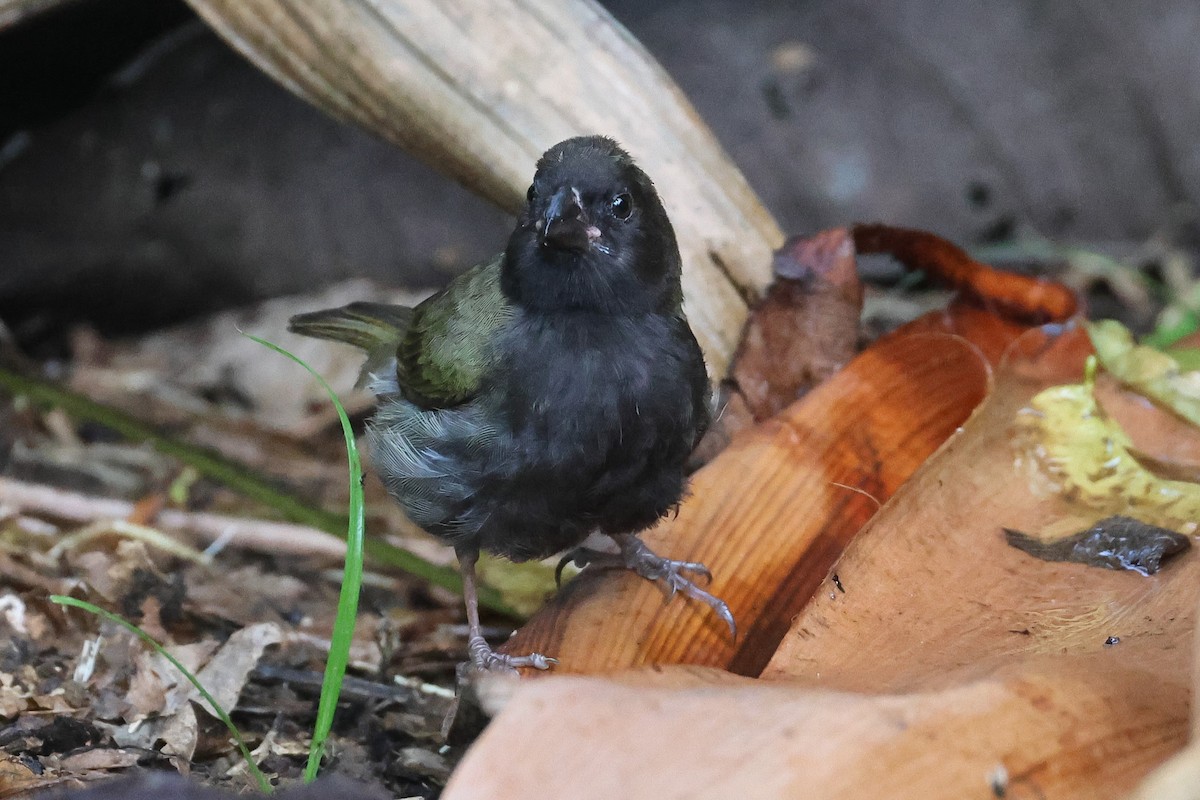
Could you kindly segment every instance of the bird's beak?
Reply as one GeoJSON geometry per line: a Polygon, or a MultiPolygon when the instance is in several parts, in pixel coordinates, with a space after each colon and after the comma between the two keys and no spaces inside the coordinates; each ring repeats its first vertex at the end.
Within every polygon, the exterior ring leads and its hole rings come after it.
{"type": "Polygon", "coordinates": [[[563,186],[552,196],[541,226],[541,245],[557,249],[580,252],[587,250],[590,246],[589,225],[585,219],[578,191],[571,186],[563,186]]]}

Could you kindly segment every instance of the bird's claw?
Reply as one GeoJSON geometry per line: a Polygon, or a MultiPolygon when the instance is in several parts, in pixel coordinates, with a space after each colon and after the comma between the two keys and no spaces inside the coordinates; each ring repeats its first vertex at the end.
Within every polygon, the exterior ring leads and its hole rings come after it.
{"type": "Polygon", "coordinates": [[[649,565],[644,570],[635,567],[631,568],[640,575],[654,581],[662,581],[668,593],[668,600],[681,592],[688,597],[707,604],[729,628],[733,639],[737,637],[736,622],[726,602],[699,587],[695,582],[683,574],[687,572],[697,573],[710,582],[712,578],[711,572],[702,564],[666,559],[655,555],[646,548],[646,552],[650,557],[649,565]]]}
{"type": "Polygon", "coordinates": [[[562,572],[565,566],[574,562],[577,566],[581,566],[578,553],[583,548],[578,548],[564,554],[557,564],[554,575],[555,579],[556,589],[561,588],[562,584],[562,572]]]}
{"type": "Polygon", "coordinates": [[[556,566],[555,573],[556,588],[561,588],[561,580],[562,572],[566,565],[573,564],[580,570],[593,565],[599,569],[634,569],[620,555],[586,547],[580,546],[565,553],[556,566]]]}
{"type": "Polygon", "coordinates": [[[694,573],[707,583],[711,583],[713,577],[711,572],[703,563],[672,560],[656,556],[647,549],[652,558],[661,560],[661,565],[652,566],[647,568],[648,571],[653,571],[653,575],[642,573],[636,565],[628,567],[642,576],[652,580],[663,580],[671,590],[672,595],[683,586],[677,585],[678,580],[683,580],[695,587],[695,582],[682,577],[682,573],[694,573]]]}
{"type": "Polygon", "coordinates": [[[559,660],[536,653],[518,656],[497,653],[482,636],[472,636],[468,642],[468,650],[472,665],[475,669],[484,672],[517,672],[518,668],[529,667],[541,670],[549,670],[553,664],[557,664],[559,660]]]}
{"type": "Polygon", "coordinates": [[[734,639],[737,634],[736,623],[730,609],[724,601],[699,587],[686,573],[691,573],[708,582],[712,581],[712,573],[703,563],[669,559],[659,556],[652,551],[638,538],[632,535],[618,538],[620,554],[610,553],[584,547],[577,548],[567,553],[560,561],[556,569],[556,583],[560,584],[561,573],[564,566],[572,562],[582,568],[590,565],[599,568],[625,568],[648,580],[662,583],[669,599],[680,593],[708,605],[729,628],[734,639]]]}

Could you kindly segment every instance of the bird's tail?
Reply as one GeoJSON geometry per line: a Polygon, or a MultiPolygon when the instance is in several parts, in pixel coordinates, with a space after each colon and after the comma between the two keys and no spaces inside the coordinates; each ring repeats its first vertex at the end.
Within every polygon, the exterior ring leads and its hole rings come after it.
{"type": "Polygon", "coordinates": [[[361,385],[368,375],[384,366],[395,356],[397,348],[403,339],[411,322],[413,311],[411,307],[365,302],[356,302],[339,308],[328,309],[296,315],[289,319],[289,330],[305,336],[350,344],[368,353],[359,382],[361,385]]]}
{"type": "Polygon", "coordinates": [[[316,311],[292,316],[289,321],[289,330],[302,335],[350,344],[369,353],[384,345],[389,345],[394,349],[402,340],[411,321],[413,311],[410,307],[364,302],[356,302],[339,308],[316,311]]]}

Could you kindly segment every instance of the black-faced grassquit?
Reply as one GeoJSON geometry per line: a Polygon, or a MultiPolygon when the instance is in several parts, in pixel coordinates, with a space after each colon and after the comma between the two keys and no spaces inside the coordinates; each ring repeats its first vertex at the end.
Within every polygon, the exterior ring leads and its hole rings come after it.
{"type": "Polygon", "coordinates": [[[475,564],[480,548],[515,560],[540,559],[569,550],[576,563],[626,567],[708,604],[733,630],[733,617],[724,602],[699,588],[686,573],[708,574],[702,564],[667,560],[651,552],[636,536],[675,508],[685,493],[685,462],[709,423],[711,392],[702,354],[682,310],[681,261],[673,229],[651,180],[612,139],[592,136],[568,139],[549,149],[539,161],[525,207],[503,253],[469,271],[414,308],[363,303],[293,317],[293,332],[355,344],[369,354],[366,369],[379,406],[366,430],[374,469],[414,523],[455,547],[463,574],[472,661],[477,668],[548,667],[552,660],[540,654],[509,656],[496,653],[480,634],[475,585],[475,564]],[[609,535],[617,544],[617,553],[579,548],[593,531],[609,535]]]}

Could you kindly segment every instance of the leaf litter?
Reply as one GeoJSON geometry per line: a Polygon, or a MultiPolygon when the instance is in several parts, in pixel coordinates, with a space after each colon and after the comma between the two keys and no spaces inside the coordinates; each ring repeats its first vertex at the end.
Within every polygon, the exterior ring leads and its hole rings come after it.
{"type": "MultiPolygon", "coordinates": [[[[124,446],[66,417],[15,409],[25,482],[39,474],[53,474],[63,501],[84,498],[88,513],[65,519],[53,514],[53,505],[8,503],[0,476],[0,570],[25,610],[3,616],[13,633],[12,643],[0,652],[0,673],[10,676],[8,700],[22,709],[0,719],[0,748],[44,783],[67,783],[136,765],[188,771],[212,784],[240,788],[248,784],[226,734],[182,684],[132,638],[78,614],[47,606],[44,595],[55,592],[96,600],[129,615],[202,672],[224,656],[231,665],[216,682],[265,769],[286,784],[298,775],[311,724],[324,649],[328,644],[336,586],[327,579],[336,554],[305,548],[241,550],[219,532],[205,537],[188,524],[165,525],[171,514],[209,514],[228,521],[248,518],[247,504],[211,482],[187,476],[168,459],[115,458],[99,445],[120,451],[124,446]],[[54,541],[100,519],[97,502],[110,496],[140,501],[109,516],[162,532],[209,559],[191,559],[115,529],[96,531],[50,557],[54,541]],[[94,455],[126,468],[86,471],[48,455],[50,445],[75,447],[76,461],[85,462],[94,455]]],[[[849,232],[832,232],[815,250],[835,266],[848,235],[862,248],[887,249],[913,262],[941,252],[956,265],[946,276],[979,302],[960,303],[909,326],[903,339],[895,338],[844,380],[874,379],[909,392],[886,398],[898,409],[938,412],[915,426],[922,440],[919,453],[901,448],[912,431],[894,430],[866,438],[851,432],[838,446],[854,464],[833,464],[844,476],[827,471],[795,501],[807,509],[817,504],[846,518],[847,531],[831,536],[817,525],[815,534],[789,543],[787,528],[780,530],[784,547],[814,550],[813,588],[806,572],[772,552],[776,568],[765,583],[746,583],[748,608],[776,610],[777,625],[769,613],[740,654],[721,649],[704,630],[687,630],[683,651],[659,634],[660,601],[611,596],[611,586],[575,581],[565,589],[567,626],[590,618],[569,602],[603,598],[608,613],[593,620],[598,630],[617,625],[625,638],[658,648],[656,660],[708,660],[748,672],[762,670],[767,661],[785,665],[790,637],[773,657],[779,636],[805,624],[795,617],[849,538],[902,483],[947,436],[958,442],[955,429],[991,386],[990,366],[1024,328],[1007,324],[986,310],[991,305],[1038,321],[1073,311],[1073,300],[1051,284],[1026,285],[983,271],[956,249],[948,250],[920,233],[864,225],[849,232]],[[940,396],[949,405],[926,409],[929,399],[940,396]],[[851,466],[865,463],[872,468],[858,473],[851,466]],[[630,614],[611,614],[617,603],[630,614]],[[637,635],[632,627],[649,624],[637,635]]],[[[463,636],[453,597],[400,576],[378,575],[368,581],[336,735],[331,744],[332,771],[385,786],[397,796],[435,797],[462,752],[458,744],[443,747],[440,726],[450,702],[454,664],[463,657],[463,636]]],[[[80,360],[97,368],[77,371],[78,387],[128,409],[141,409],[152,421],[279,476],[331,505],[341,502],[344,482],[330,418],[304,403],[280,411],[269,427],[256,418],[254,398],[246,390],[262,360],[248,361],[239,369],[206,370],[207,379],[184,387],[178,373],[166,382],[155,376],[162,368],[120,360],[113,345],[92,341],[80,360]]],[[[797,443],[807,441],[828,459],[834,445],[819,427],[807,427],[793,402],[800,396],[811,409],[840,408],[836,391],[812,392],[848,356],[840,351],[787,352],[792,337],[779,332],[799,323],[785,312],[795,297],[775,308],[775,323],[756,316],[760,329],[746,346],[765,348],[761,369],[777,370],[767,381],[745,367],[726,418],[743,422],[712,451],[727,447],[723,469],[746,473],[748,455],[759,449],[795,455],[797,443]],[[770,418],[780,408],[794,418],[770,418]],[[834,366],[822,372],[821,357],[834,366]]],[[[433,556],[446,551],[427,546],[377,492],[371,499],[372,528],[433,556]]],[[[850,563],[836,572],[844,592],[830,594],[830,602],[851,603],[889,587],[888,575],[865,575],[850,563]]],[[[812,303],[837,306],[826,319],[852,324],[859,302],[835,269],[822,297],[812,303]]],[[[848,709],[865,709],[887,729],[897,704],[863,704],[855,697],[832,702],[813,730],[847,718],[848,709]]],[[[188,344],[233,333],[216,328],[184,331],[160,352],[189,355],[188,344]]],[[[697,707],[697,720],[723,720],[731,711],[710,689],[731,680],[726,672],[705,681],[705,695],[719,702],[708,708],[697,707]]],[[[681,535],[722,521],[718,509],[701,506],[681,535]]],[[[868,646],[826,641],[826,662],[848,645],[857,653],[875,652],[885,636],[868,646]]],[[[568,694],[584,692],[603,707],[610,692],[605,686],[572,688],[552,680],[568,694]]],[[[854,391],[866,392],[854,406],[869,416],[879,401],[868,382],[854,391]]],[[[795,717],[778,719],[777,733],[786,740],[794,734],[795,717]]],[[[1129,445],[1130,458],[1144,461],[1162,452],[1129,445]]],[[[992,688],[965,687],[963,697],[995,698],[992,688]]],[[[1058,692],[1057,681],[1033,676],[1030,685],[1058,692]]],[[[636,652],[622,652],[613,663],[644,663],[636,652]]],[[[196,358],[202,362],[224,349],[204,347],[196,358]]],[[[1022,714],[1029,712],[1018,684],[1014,696],[1022,714]]],[[[671,713],[654,724],[677,725],[679,716],[671,713]]],[[[758,491],[772,486],[770,475],[753,483],[758,491]]],[[[272,313],[285,318],[291,308],[281,302],[272,313]]],[[[282,392],[296,380],[290,375],[275,386],[282,392]]],[[[127,796],[139,796],[145,786],[133,783],[127,796]]],[[[503,747],[492,752],[511,761],[511,750],[503,747]]],[[[917,698],[911,708],[924,714],[925,701],[917,698]]],[[[615,654],[600,647],[596,654],[601,660],[615,654]]],[[[1133,651],[1141,639],[1125,634],[1133,651]]],[[[779,678],[788,667],[767,668],[779,678]]],[[[557,776],[578,782],[582,773],[557,776]]],[[[530,592],[528,605],[538,603],[537,592],[530,592]]],[[[635,729],[646,716],[629,718],[635,729]]],[[[769,693],[767,709],[781,696],[769,693]]],[[[699,679],[693,671],[682,683],[699,679]]]]}
{"type": "MultiPolygon", "coordinates": [[[[285,787],[298,781],[303,766],[337,599],[338,579],[331,575],[345,547],[324,532],[255,517],[263,512],[208,479],[188,475],[170,458],[112,438],[105,430],[62,413],[5,402],[5,435],[19,452],[0,476],[0,753],[17,766],[0,774],[0,794],[36,786],[78,786],[109,774],[165,767],[237,791],[251,784],[227,732],[174,668],[127,633],[78,611],[52,607],[47,595],[64,594],[93,602],[134,621],[192,670],[238,722],[264,770],[285,787]],[[72,724],[82,733],[70,738],[60,733],[72,724]]],[[[466,656],[456,597],[402,575],[368,574],[351,651],[351,671],[329,745],[328,770],[386,787],[393,797],[435,797],[462,748],[443,748],[439,732],[451,702],[456,664],[466,656]]],[[[344,489],[344,454],[322,411],[306,400],[272,410],[270,426],[254,400],[242,409],[203,380],[181,385],[150,365],[169,352],[196,355],[197,376],[214,374],[204,358],[224,359],[242,335],[223,317],[203,331],[193,327],[164,342],[111,344],[92,341],[74,373],[80,384],[182,436],[226,447],[336,508],[344,489]]],[[[231,375],[279,398],[296,398],[294,373],[269,377],[275,363],[261,357],[241,363],[231,375]]],[[[403,538],[414,534],[376,491],[372,531],[403,538]]],[[[508,579],[531,605],[541,598],[516,575],[508,579]]],[[[274,312],[282,318],[315,301],[301,297],[274,312]]],[[[428,548],[446,563],[452,558],[444,549],[428,548]]],[[[333,347],[325,359],[341,358],[333,347]]]]}

